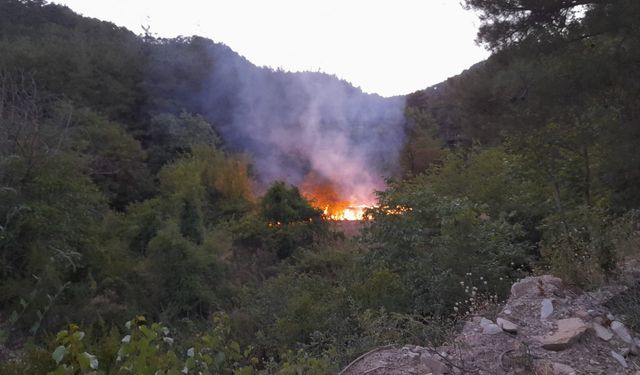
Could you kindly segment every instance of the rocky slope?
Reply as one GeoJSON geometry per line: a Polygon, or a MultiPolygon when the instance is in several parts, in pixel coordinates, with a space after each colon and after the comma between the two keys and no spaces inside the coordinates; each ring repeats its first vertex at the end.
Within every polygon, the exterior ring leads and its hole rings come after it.
{"type": "Polygon", "coordinates": [[[576,292],[565,286],[559,278],[546,275],[525,278],[512,286],[510,298],[494,319],[477,316],[466,322],[461,332],[447,345],[435,348],[413,346],[380,348],[363,356],[342,371],[341,375],[373,374],[528,374],[551,375],[587,374],[640,374],[640,335],[630,330],[621,322],[622,317],[614,316],[605,305],[607,301],[624,291],[624,286],[609,286],[590,293],[576,292]]]}

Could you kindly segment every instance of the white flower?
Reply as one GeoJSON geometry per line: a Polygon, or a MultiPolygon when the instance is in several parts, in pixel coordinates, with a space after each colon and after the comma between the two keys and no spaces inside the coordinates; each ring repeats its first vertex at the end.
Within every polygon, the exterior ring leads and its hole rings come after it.
{"type": "Polygon", "coordinates": [[[193,347],[192,347],[187,350],[187,356],[190,357],[194,357],[195,353],[195,351],[193,347]]]}
{"type": "Polygon", "coordinates": [[[127,335],[120,341],[123,343],[129,343],[131,339],[131,335],[127,335]]]}

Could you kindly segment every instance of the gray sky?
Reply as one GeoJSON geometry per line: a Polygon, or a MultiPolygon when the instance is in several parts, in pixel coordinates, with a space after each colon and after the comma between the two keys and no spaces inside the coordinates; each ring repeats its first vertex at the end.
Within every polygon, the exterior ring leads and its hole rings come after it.
{"type": "Polygon", "coordinates": [[[479,21],[474,14],[463,9],[457,0],[325,0],[319,1],[297,0],[191,0],[169,1],[131,0],[52,0],[86,16],[113,22],[140,34],[144,25],[150,26],[152,33],[164,37],[199,35],[224,43],[257,65],[295,71],[306,70],[326,72],[347,80],[367,92],[388,96],[409,93],[430,86],[458,73],[488,56],[488,52],[474,43],[479,21]]]}

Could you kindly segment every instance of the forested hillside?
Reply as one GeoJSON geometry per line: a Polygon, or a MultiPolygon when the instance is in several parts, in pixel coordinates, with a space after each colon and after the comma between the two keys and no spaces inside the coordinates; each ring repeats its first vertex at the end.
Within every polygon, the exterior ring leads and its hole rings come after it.
{"type": "MultiPolygon", "coordinates": [[[[197,374],[322,374],[333,373],[370,348],[390,343],[439,344],[467,315],[493,309],[504,297],[513,281],[528,274],[550,271],[579,288],[590,289],[615,278],[621,261],[638,255],[640,212],[640,23],[640,4],[634,0],[538,1],[467,0],[465,5],[483,16],[478,40],[493,51],[491,58],[442,83],[406,97],[388,98],[365,94],[348,83],[322,73],[290,73],[257,67],[225,46],[200,37],[160,39],[73,14],[72,10],[40,0],[0,0],[0,374],[197,374]],[[296,186],[333,181],[335,193],[362,199],[380,189],[358,236],[345,236],[296,186]]],[[[639,307],[630,302],[626,315],[637,322],[639,307]]]]}

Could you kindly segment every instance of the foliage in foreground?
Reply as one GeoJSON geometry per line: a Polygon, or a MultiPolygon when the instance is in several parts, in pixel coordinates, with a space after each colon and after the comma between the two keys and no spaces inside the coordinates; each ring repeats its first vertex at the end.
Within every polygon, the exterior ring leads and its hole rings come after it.
{"type": "MultiPolygon", "coordinates": [[[[410,137],[399,162],[404,180],[390,183],[360,238],[346,239],[334,233],[294,187],[276,182],[262,198],[254,196],[250,158],[227,151],[214,130],[220,126],[198,111],[197,92],[216,64],[201,38],[161,40],[135,35],[39,1],[1,1],[0,82],[0,343],[15,350],[19,359],[0,363],[1,374],[150,373],[330,373],[372,347],[393,343],[438,344],[462,318],[501,301],[513,280],[529,272],[551,272],[576,285],[591,288],[619,275],[619,263],[638,256],[638,203],[640,199],[638,100],[638,1],[594,1],[583,14],[565,23],[552,22],[572,10],[570,2],[553,0],[558,6],[510,17],[512,10],[495,1],[466,1],[469,6],[507,23],[487,23],[479,37],[497,52],[487,61],[436,87],[409,98],[410,137]],[[522,32],[504,35],[501,25],[522,32]]],[[[624,302],[614,301],[632,326],[639,324],[636,289],[632,289],[624,302]]]]}

